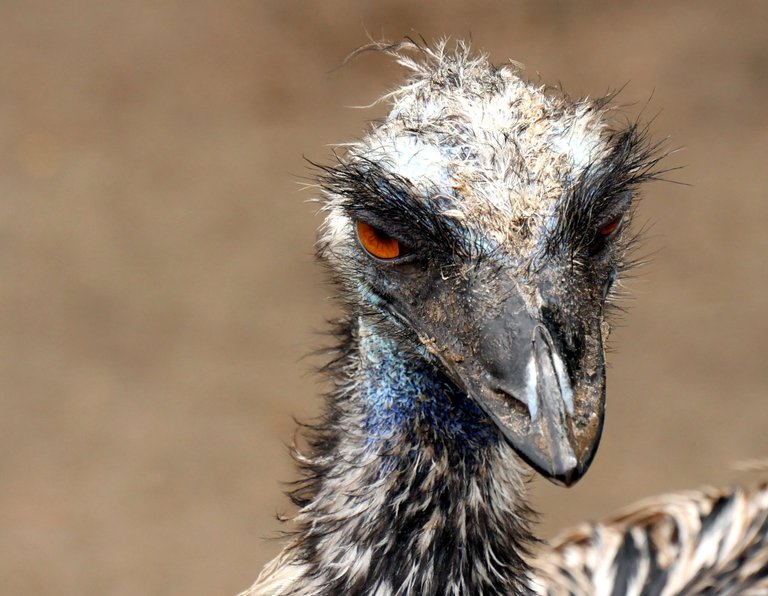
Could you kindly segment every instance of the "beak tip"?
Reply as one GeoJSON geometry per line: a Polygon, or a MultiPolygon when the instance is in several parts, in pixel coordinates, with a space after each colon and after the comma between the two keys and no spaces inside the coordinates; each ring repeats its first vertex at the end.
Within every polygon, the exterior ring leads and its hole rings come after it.
{"type": "Polygon", "coordinates": [[[570,487],[577,483],[586,473],[592,461],[595,450],[591,450],[584,458],[578,458],[570,449],[565,453],[545,453],[532,449],[516,449],[518,453],[535,471],[554,484],[565,487],[570,487]]]}
{"type": "Polygon", "coordinates": [[[578,465],[559,473],[552,474],[551,476],[547,476],[549,480],[556,484],[566,487],[570,487],[577,483],[584,475],[588,466],[578,466],[578,465]]]}

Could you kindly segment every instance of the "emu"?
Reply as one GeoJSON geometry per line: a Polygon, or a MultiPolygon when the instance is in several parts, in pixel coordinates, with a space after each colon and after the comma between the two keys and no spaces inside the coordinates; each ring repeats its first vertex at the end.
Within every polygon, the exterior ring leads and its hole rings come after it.
{"type": "Polygon", "coordinates": [[[562,92],[527,82],[513,64],[496,67],[464,45],[425,47],[409,42],[374,47],[392,55],[411,72],[403,85],[385,96],[392,110],[359,141],[347,145],[335,164],[319,167],[325,217],[316,246],[337,287],[345,316],[336,324],[337,352],[325,369],[332,383],[323,419],[309,430],[308,449],[294,453],[303,476],[290,495],[298,507],[289,544],[244,595],[412,595],[768,593],[768,485],[749,491],[695,492],[648,501],[602,524],[585,525],[548,546],[534,538],[524,485],[531,469],[560,485],[572,485],[588,470],[600,440],[605,400],[605,343],[620,276],[632,263],[627,252],[635,240],[629,226],[639,185],[657,176],[662,152],[637,124],[611,126],[609,99],[571,99],[562,92]]]}

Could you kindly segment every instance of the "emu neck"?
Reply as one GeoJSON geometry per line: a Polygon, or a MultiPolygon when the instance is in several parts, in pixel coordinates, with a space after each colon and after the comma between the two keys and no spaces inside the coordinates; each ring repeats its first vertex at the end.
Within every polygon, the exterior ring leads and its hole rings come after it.
{"type": "Polygon", "coordinates": [[[404,353],[391,338],[383,337],[363,322],[358,326],[357,349],[359,360],[357,399],[363,419],[365,442],[370,451],[380,456],[384,465],[391,460],[396,461],[405,455],[411,460],[417,455],[446,460],[472,470],[479,465],[491,447],[496,446],[500,439],[498,431],[480,409],[429,363],[416,355],[404,353]]]}
{"type": "Polygon", "coordinates": [[[310,456],[299,460],[308,473],[304,485],[293,495],[300,508],[295,549],[306,570],[307,594],[437,594],[525,594],[528,568],[524,560],[532,540],[528,526],[529,511],[523,498],[523,485],[515,456],[486,416],[442,374],[422,358],[404,353],[393,340],[381,336],[371,327],[359,322],[349,327],[343,339],[342,356],[330,372],[337,390],[330,396],[328,418],[313,437],[310,456]]]}

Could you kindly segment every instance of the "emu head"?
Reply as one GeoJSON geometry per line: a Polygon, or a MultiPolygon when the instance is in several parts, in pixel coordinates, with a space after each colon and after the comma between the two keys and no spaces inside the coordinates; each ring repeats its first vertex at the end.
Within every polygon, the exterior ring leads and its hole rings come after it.
{"type": "Polygon", "coordinates": [[[633,195],[639,182],[651,176],[657,157],[634,125],[618,131],[606,125],[606,101],[576,100],[522,80],[514,66],[492,67],[484,56],[474,57],[461,44],[456,52],[418,48],[421,59],[413,60],[401,53],[402,46],[392,51],[413,73],[403,86],[386,96],[393,106],[387,118],[374,124],[363,139],[347,146],[337,165],[321,168],[327,217],[317,247],[341,285],[348,309],[382,332],[398,338],[404,358],[428,359],[481,407],[520,456],[550,480],[569,485],[584,475],[598,446],[603,422],[605,394],[605,307],[618,273],[624,268],[633,195]]]}

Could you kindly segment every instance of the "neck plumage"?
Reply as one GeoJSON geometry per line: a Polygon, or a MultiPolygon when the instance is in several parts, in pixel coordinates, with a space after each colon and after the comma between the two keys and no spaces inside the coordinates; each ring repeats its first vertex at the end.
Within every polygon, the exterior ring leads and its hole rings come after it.
{"type": "Polygon", "coordinates": [[[302,570],[290,594],[401,594],[525,594],[528,568],[524,560],[532,541],[528,526],[529,511],[522,497],[524,489],[516,457],[487,417],[434,367],[418,356],[403,353],[394,341],[382,337],[362,320],[344,326],[340,356],[328,369],[334,384],[324,421],[313,429],[308,455],[296,455],[306,476],[291,496],[301,509],[295,520],[297,528],[291,548],[295,564],[302,570]]]}

